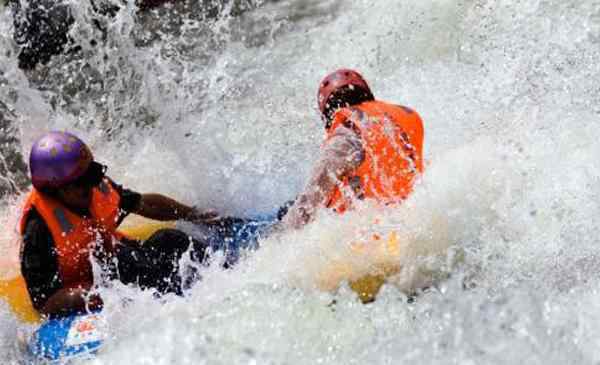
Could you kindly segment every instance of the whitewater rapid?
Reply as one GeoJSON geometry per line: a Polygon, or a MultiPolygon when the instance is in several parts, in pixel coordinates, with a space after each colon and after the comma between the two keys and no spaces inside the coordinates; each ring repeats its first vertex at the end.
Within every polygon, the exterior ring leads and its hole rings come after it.
{"type": "MultiPolygon", "coordinates": [[[[56,58],[48,68],[27,77],[17,68],[10,13],[0,15],[1,100],[16,114],[15,125],[25,159],[32,140],[48,129],[69,129],[89,142],[98,160],[109,165],[111,178],[141,192],[155,191],[227,214],[250,215],[272,211],[301,191],[324,135],[316,110],[316,86],[323,75],[341,66],[359,69],[370,82],[376,97],[415,108],[425,121],[426,173],[405,205],[381,212],[374,209],[340,217],[324,211],[305,230],[264,238],[261,249],[227,272],[211,266],[203,272],[204,279],[183,298],[171,297],[156,302],[151,295],[117,285],[103,290],[112,337],[92,364],[304,364],[401,364],[406,363],[459,364],[593,364],[600,361],[600,249],[597,231],[600,221],[600,3],[592,0],[426,0],[297,0],[253,3],[258,8],[233,17],[226,6],[218,19],[191,20],[173,30],[160,29],[159,19],[173,8],[138,18],[130,7],[109,22],[107,42],[97,48],[85,46],[83,59],[56,58]],[[346,242],[377,217],[385,227],[410,237],[409,253],[438,255],[452,248],[465,258],[448,266],[449,278],[429,283],[430,289],[411,300],[400,290],[422,279],[409,273],[392,279],[374,303],[363,306],[346,284],[332,293],[314,288],[330,261],[344,256],[346,242]]],[[[13,343],[19,324],[0,303],[0,363],[15,364],[20,360],[13,343]]],[[[74,1],[78,23],[72,35],[86,45],[97,31],[89,23],[89,4],[74,1]]],[[[15,216],[15,197],[8,198],[3,209],[2,223],[15,216]]]]}

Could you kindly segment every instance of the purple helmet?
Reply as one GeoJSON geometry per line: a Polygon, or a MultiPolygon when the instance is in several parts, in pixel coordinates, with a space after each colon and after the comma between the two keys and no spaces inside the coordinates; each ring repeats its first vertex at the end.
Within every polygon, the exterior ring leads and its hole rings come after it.
{"type": "Polygon", "coordinates": [[[52,131],[43,136],[33,144],[30,155],[30,168],[32,184],[36,189],[59,188],[74,181],[84,175],[93,161],[93,156],[89,148],[78,137],[66,132],[62,132],[52,131]]]}

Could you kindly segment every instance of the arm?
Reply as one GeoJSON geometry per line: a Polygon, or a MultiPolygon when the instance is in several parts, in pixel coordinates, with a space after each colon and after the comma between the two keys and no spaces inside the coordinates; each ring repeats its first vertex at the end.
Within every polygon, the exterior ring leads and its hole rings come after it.
{"type": "Polygon", "coordinates": [[[45,223],[33,208],[30,213],[23,237],[23,246],[21,256],[21,271],[26,283],[29,295],[31,299],[33,306],[37,311],[41,312],[48,299],[63,286],[59,273],[57,256],[54,247],[54,242],[50,232],[45,223]]]}
{"type": "Polygon", "coordinates": [[[193,214],[193,208],[178,202],[175,200],[159,194],[150,193],[152,194],[142,194],[140,201],[136,209],[131,212],[149,218],[163,221],[185,219],[189,217],[193,214]]]}
{"type": "Polygon", "coordinates": [[[166,196],[152,193],[153,194],[142,194],[140,201],[136,209],[133,210],[132,213],[138,214],[147,218],[164,221],[184,219],[184,220],[197,221],[204,221],[213,219],[217,217],[217,214],[209,211],[205,212],[199,212],[196,208],[188,206],[166,196]]]}
{"type": "Polygon", "coordinates": [[[197,208],[188,206],[163,195],[154,193],[146,194],[141,194],[125,188],[121,185],[115,183],[112,179],[108,178],[114,189],[116,189],[120,196],[120,205],[121,213],[119,219],[119,223],[130,213],[137,214],[147,218],[163,221],[177,220],[182,219],[193,221],[198,221],[204,223],[213,220],[219,216],[216,213],[211,211],[200,212],[197,208]]]}
{"type": "Polygon", "coordinates": [[[282,226],[298,229],[311,221],[318,208],[325,206],[335,188],[344,178],[352,173],[364,160],[364,152],[361,139],[354,131],[345,127],[339,127],[333,135],[322,148],[320,157],[303,192],[299,196],[282,221],[282,226]]]}

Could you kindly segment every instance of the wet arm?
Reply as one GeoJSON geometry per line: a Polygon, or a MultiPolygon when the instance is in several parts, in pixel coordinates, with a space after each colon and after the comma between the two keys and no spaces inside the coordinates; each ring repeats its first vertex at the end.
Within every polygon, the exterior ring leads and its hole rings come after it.
{"type": "Polygon", "coordinates": [[[364,159],[364,152],[360,138],[351,129],[340,127],[332,138],[327,141],[321,151],[321,155],[304,190],[299,196],[282,221],[283,226],[297,229],[310,222],[319,208],[325,206],[335,188],[342,180],[356,169],[364,159]]]}
{"type": "Polygon", "coordinates": [[[180,220],[180,219],[193,221],[204,222],[211,220],[219,216],[211,211],[201,211],[197,208],[186,205],[164,195],[155,193],[142,194],[125,188],[121,185],[117,184],[109,178],[114,189],[116,189],[120,196],[120,205],[121,213],[120,220],[124,219],[129,213],[137,214],[147,218],[163,221],[180,220]]]}
{"type": "Polygon", "coordinates": [[[209,211],[201,212],[197,209],[186,205],[175,200],[160,194],[150,193],[152,194],[142,194],[140,201],[136,209],[131,212],[152,219],[164,221],[185,219],[186,220],[197,221],[208,220],[216,217],[215,213],[209,211]]]}
{"type": "Polygon", "coordinates": [[[58,266],[58,260],[54,247],[54,243],[50,232],[47,226],[34,210],[32,211],[28,220],[23,237],[23,247],[21,255],[21,271],[26,283],[29,294],[35,309],[41,312],[48,299],[62,287],[62,282],[59,275],[58,266]]]}

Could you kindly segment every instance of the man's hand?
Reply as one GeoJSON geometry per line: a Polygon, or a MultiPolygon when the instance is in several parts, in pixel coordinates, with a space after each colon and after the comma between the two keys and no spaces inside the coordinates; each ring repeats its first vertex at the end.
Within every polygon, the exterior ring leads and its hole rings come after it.
{"type": "Polygon", "coordinates": [[[218,213],[214,211],[210,210],[202,211],[196,207],[192,207],[190,214],[186,218],[188,221],[199,224],[205,223],[209,223],[213,221],[218,220],[220,217],[218,213]]]}
{"type": "Polygon", "coordinates": [[[83,314],[101,310],[103,306],[103,302],[99,295],[91,290],[88,285],[81,285],[83,286],[71,288],[64,288],[59,290],[50,297],[41,309],[41,313],[45,316],[51,318],[62,317],[77,314],[83,314]]]}

